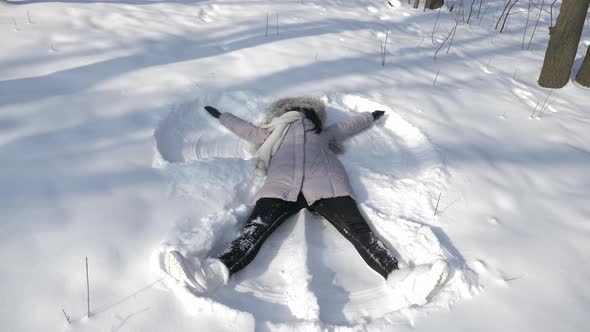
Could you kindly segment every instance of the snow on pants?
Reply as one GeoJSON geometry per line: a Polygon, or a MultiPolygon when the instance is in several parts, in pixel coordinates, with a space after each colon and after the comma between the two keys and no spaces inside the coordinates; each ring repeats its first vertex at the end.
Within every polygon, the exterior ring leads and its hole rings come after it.
{"type": "Polygon", "coordinates": [[[252,261],[264,242],[275,229],[287,219],[305,207],[318,213],[332,224],[346,239],[352,243],[361,256],[370,267],[385,278],[394,270],[399,268],[397,260],[376,236],[360,213],[353,198],[348,196],[320,199],[309,206],[301,192],[296,203],[274,198],[260,198],[256,203],[254,209],[236,239],[229,244],[219,258],[227,267],[230,274],[234,274],[252,261]]]}

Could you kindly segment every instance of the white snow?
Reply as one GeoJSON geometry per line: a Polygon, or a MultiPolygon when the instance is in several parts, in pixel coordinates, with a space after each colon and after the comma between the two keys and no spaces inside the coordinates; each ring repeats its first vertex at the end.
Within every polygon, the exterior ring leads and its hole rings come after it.
{"type": "MultiPolygon", "coordinates": [[[[127,1],[6,1],[0,3],[0,189],[0,257],[4,265],[0,277],[0,329],[4,331],[406,331],[583,331],[590,302],[589,229],[590,166],[589,90],[573,82],[553,92],[536,85],[548,37],[549,14],[543,14],[529,51],[521,51],[527,3],[519,3],[502,34],[493,28],[504,3],[492,1],[483,19],[459,25],[450,50],[444,45],[434,62],[433,55],[455,23],[456,12],[443,9],[432,36],[437,11],[414,10],[403,1],[249,1],[127,1]],[[453,268],[449,281],[427,304],[408,306],[363,262],[354,249],[329,223],[304,210],[275,230],[253,262],[233,277],[228,285],[210,297],[196,296],[160,272],[161,251],[174,246],[193,259],[217,255],[234,236],[252,208],[254,194],[265,180],[255,169],[251,146],[233,135],[201,109],[208,104],[256,123],[272,100],[292,95],[313,95],[326,101],[329,124],[363,111],[386,110],[386,116],[371,128],[345,142],[342,161],[348,172],[363,214],[405,267],[447,258],[453,268]],[[85,256],[89,261],[91,316],[87,318],[85,256]],[[388,36],[385,66],[381,67],[380,44],[388,36]],[[69,326],[62,309],[71,317],[69,326]]],[[[590,26],[585,28],[574,67],[578,69],[590,40],[590,26]]]]}

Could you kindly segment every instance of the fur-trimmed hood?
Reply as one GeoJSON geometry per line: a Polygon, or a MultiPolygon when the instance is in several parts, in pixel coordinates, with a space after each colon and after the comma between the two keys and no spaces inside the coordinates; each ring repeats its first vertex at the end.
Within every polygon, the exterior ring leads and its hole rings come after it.
{"type": "Polygon", "coordinates": [[[325,124],[326,116],[325,105],[323,101],[319,99],[314,97],[304,96],[298,97],[292,97],[282,98],[277,100],[270,105],[262,121],[262,124],[267,124],[271,122],[273,118],[281,116],[291,108],[295,107],[304,108],[309,108],[313,109],[322,123],[325,124]]]}

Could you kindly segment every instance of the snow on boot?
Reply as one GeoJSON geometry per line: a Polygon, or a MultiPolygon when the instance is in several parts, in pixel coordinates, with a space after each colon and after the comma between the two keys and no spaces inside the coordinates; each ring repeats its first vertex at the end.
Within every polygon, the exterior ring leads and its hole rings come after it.
{"type": "Polygon", "coordinates": [[[422,305],[428,303],[428,297],[432,295],[446,283],[449,273],[449,264],[444,260],[439,260],[431,264],[419,265],[411,269],[394,270],[388,277],[387,282],[394,292],[402,296],[411,304],[422,305]]]}
{"type": "Polygon", "coordinates": [[[164,266],[167,273],[177,280],[185,283],[199,293],[204,293],[207,289],[207,283],[200,263],[193,269],[185,257],[179,252],[174,250],[166,252],[164,259],[164,266]]]}
{"type": "Polygon", "coordinates": [[[225,264],[218,259],[207,259],[203,268],[207,284],[207,289],[210,294],[214,293],[219,287],[227,285],[229,277],[229,271],[225,264]]]}

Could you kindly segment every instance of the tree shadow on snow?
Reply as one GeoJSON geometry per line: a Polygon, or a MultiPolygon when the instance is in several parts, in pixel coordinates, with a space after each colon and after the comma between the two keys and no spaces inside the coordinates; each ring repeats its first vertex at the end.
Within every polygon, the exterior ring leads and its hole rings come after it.
{"type": "MultiPolygon", "coordinates": [[[[153,67],[213,57],[243,49],[253,48],[260,45],[309,36],[338,33],[346,31],[363,29],[368,22],[344,19],[333,19],[317,22],[308,22],[301,24],[286,24],[282,25],[283,32],[279,35],[266,38],[263,31],[257,28],[247,29],[217,37],[217,31],[211,29],[205,33],[197,35],[189,33],[181,34],[157,40],[151,39],[145,39],[138,41],[144,51],[129,55],[100,61],[86,65],[61,70],[42,76],[19,78],[0,81],[0,91],[6,92],[0,98],[0,106],[15,104],[26,103],[51,97],[74,94],[91,88],[100,83],[126,73],[153,67]],[[175,52],[170,52],[170,50],[182,50],[175,52]],[[201,36],[208,36],[201,39],[197,39],[201,36]]],[[[251,19],[239,23],[244,26],[257,26],[257,20],[251,19]]],[[[20,60],[13,62],[6,62],[2,65],[16,67],[20,60]]],[[[97,50],[97,53],[105,53],[105,50],[97,50]]]]}

